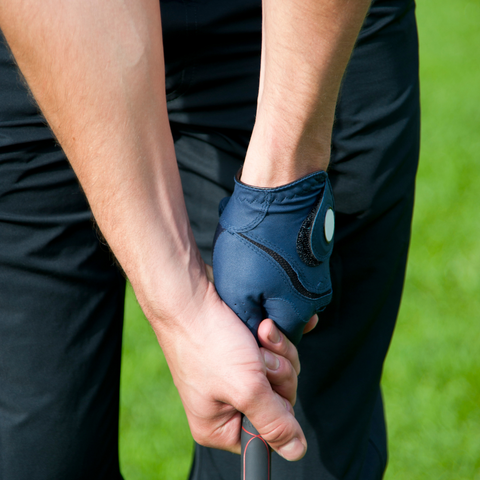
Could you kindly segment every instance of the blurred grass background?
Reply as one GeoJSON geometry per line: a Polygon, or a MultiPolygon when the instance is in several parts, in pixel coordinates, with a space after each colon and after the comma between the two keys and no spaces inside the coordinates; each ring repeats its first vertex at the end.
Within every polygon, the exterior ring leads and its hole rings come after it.
{"type": "MultiPolygon", "coordinates": [[[[390,459],[386,479],[480,480],[480,364],[478,352],[480,342],[480,0],[457,0],[453,2],[418,0],[417,7],[421,53],[422,145],[411,250],[404,296],[396,333],[386,364],[383,383],[389,429],[390,459]]],[[[147,479],[186,479],[194,447],[181,404],[161,351],[129,288],[127,292],[121,387],[120,450],[122,472],[126,480],[147,479]]]]}
{"type": "Polygon", "coordinates": [[[405,290],[397,329],[385,367],[383,384],[386,403],[390,443],[390,465],[385,479],[480,479],[480,283],[480,2],[476,0],[457,0],[453,2],[417,1],[421,62],[422,142],[412,240],[405,290]]]}

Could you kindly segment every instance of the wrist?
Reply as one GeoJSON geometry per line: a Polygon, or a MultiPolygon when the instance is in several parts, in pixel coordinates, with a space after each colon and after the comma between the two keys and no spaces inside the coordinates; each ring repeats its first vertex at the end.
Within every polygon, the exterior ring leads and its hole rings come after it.
{"type": "Polygon", "coordinates": [[[302,129],[293,121],[291,125],[283,124],[279,119],[275,125],[267,124],[259,119],[256,123],[248,149],[241,175],[241,181],[249,185],[267,188],[272,188],[288,184],[317,171],[327,170],[330,158],[331,144],[331,128],[323,129],[316,129],[315,135],[309,133],[309,129],[302,124],[302,129]]]}
{"type": "Polygon", "coordinates": [[[168,208],[169,198],[162,198],[162,201],[150,202],[151,209],[145,209],[140,219],[141,226],[132,225],[131,230],[121,229],[126,232],[118,249],[113,249],[134,289],[139,304],[155,331],[163,327],[176,326],[180,318],[186,316],[185,311],[193,311],[201,304],[210,283],[206,266],[202,259],[194,238],[183,203],[180,198],[172,205],[172,209],[168,208]],[[163,205],[163,211],[159,211],[156,205],[163,205]]]}
{"type": "Polygon", "coordinates": [[[202,307],[206,299],[211,297],[210,291],[215,289],[208,277],[207,268],[195,246],[189,258],[178,255],[169,262],[162,262],[161,270],[150,267],[149,275],[131,282],[141,307],[152,326],[158,337],[162,332],[177,331],[193,320],[202,307]]]}
{"type": "Polygon", "coordinates": [[[148,319],[155,333],[159,344],[163,350],[169,364],[173,356],[177,358],[180,364],[194,344],[201,350],[205,347],[202,339],[212,337],[219,327],[218,318],[222,318],[225,322],[221,325],[228,328],[228,323],[233,319],[228,316],[233,317],[235,321],[241,322],[220,299],[213,284],[208,281],[196,283],[193,293],[188,296],[188,291],[183,292],[184,296],[178,298],[183,301],[174,305],[170,304],[170,310],[159,315],[153,315],[148,319]]]}
{"type": "Polygon", "coordinates": [[[315,164],[291,165],[280,162],[276,163],[274,160],[270,161],[263,159],[259,159],[254,163],[255,167],[252,167],[253,163],[245,162],[240,175],[239,180],[246,185],[261,188],[275,188],[287,185],[318,171],[326,171],[327,162],[323,162],[324,168],[315,164]]]}

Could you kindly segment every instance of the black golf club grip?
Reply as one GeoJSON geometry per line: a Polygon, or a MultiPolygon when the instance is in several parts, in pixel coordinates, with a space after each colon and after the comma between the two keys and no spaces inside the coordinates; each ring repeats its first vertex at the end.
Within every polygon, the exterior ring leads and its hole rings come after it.
{"type": "Polygon", "coordinates": [[[271,460],[270,453],[270,448],[266,441],[260,435],[245,415],[242,419],[241,442],[241,480],[270,480],[270,464],[271,460]]]}

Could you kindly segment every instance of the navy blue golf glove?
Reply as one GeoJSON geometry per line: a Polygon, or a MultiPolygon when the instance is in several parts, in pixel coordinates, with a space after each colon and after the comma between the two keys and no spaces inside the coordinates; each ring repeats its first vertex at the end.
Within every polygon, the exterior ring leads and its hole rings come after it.
{"type": "Polygon", "coordinates": [[[287,185],[275,188],[259,188],[248,186],[235,179],[235,188],[231,197],[223,199],[220,205],[220,218],[214,240],[213,267],[216,290],[222,299],[243,321],[257,338],[258,325],[264,318],[271,318],[295,345],[300,341],[305,325],[314,314],[323,310],[331,300],[332,294],[329,261],[333,246],[334,222],[334,201],[327,173],[320,171],[287,185]]]}

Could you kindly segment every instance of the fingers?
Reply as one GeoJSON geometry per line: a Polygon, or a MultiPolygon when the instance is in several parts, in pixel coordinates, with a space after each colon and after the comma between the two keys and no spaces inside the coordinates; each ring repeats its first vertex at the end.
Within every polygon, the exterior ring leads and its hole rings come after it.
{"type": "Polygon", "coordinates": [[[292,405],[295,401],[296,375],[299,370],[298,355],[294,346],[280,333],[271,320],[264,321],[259,332],[265,346],[260,350],[254,337],[237,315],[221,301],[210,283],[208,292],[214,297],[209,297],[195,313],[194,321],[184,315],[184,321],[171,328],[164,327],[157,334],[161,343],[176,386],[180,394],[193,436],[198,443],[209,447],[238,452],[240,447],[240,412],[244,413],[272,447],[288,460],[298,460],[304,455],[306,442],[300,426],[294,417],[292,405]],[[269,351],[279,362],[278,368],[268,371],[265,365],[264,349],[269,351]]]}
{"type": "Polygon", "coordinates": [[[311,317],[309,321],[304,328],[303,333],[304,334],[308,333],[309,332],[315,328],[318,323],[319,319],[318,315],[316,313],[315,315],[311,317]]]}
{"type": "Polygon", "coordinates": [[[305,455],[307,447],[307,443],[304,435],[302,429],[293,415],[293,409],[289,402],[270,389],[265,389],[261,392],[257,391],[252,392],[250,400],[244,405],[239,405],[243,412],[262,436],[274,450],[286,459],[290,461],[295,461],[300,459],[305,455]]]}
{"type": "Polygon", "coordinates": [[[294,406],[296,401],[297,381],[297,374],[290,362],[283,357],[275,354],[264,348],[261,348],[262,353],[265,361],[267,378],[271,385],[274,391],[289,401],[292,406],[294,406]]]}
{"type": "Polygon", "coordinates": [[[294,416],[293,408],[296,398],[297,376],[300,371],[300,364],[297,349],[276,326],[272,319],[266,319],[260,325],[258,331],[258,337],[263,348],[260,349],[266,366],[267,383],[250,384],[248,391],[243,391],[236,397],[241,399],[239,404],[234,406],[246,415],[258,431],[271,447],[287,460],[298,460],[305,455],[307,443],[303,431],[294,416]]]}
{"type": "Polygon", "coordinates": [[[260,342],[263,347],[271,352],[283,357],[289,361],[293,367],[297,375],[300,373],[300,363],[297,349],[276,326],[274,322],[270,319],[266,319],[260,323],[257,334],[260,342]]]}
{"type": "MultiPolygon", "coordinates": [[[[229,451],[233,453],[241,454],[240,434],[242,418],[242,414],[233,407],[227,404],[219,405],[215,405],[215,413],[212,417],[200,415],[184,403],[185,410],[192,436],[196,443],[206,447],[229,451]]],[[[200,413],[205,413],[205,410],[200,413]]]]}

